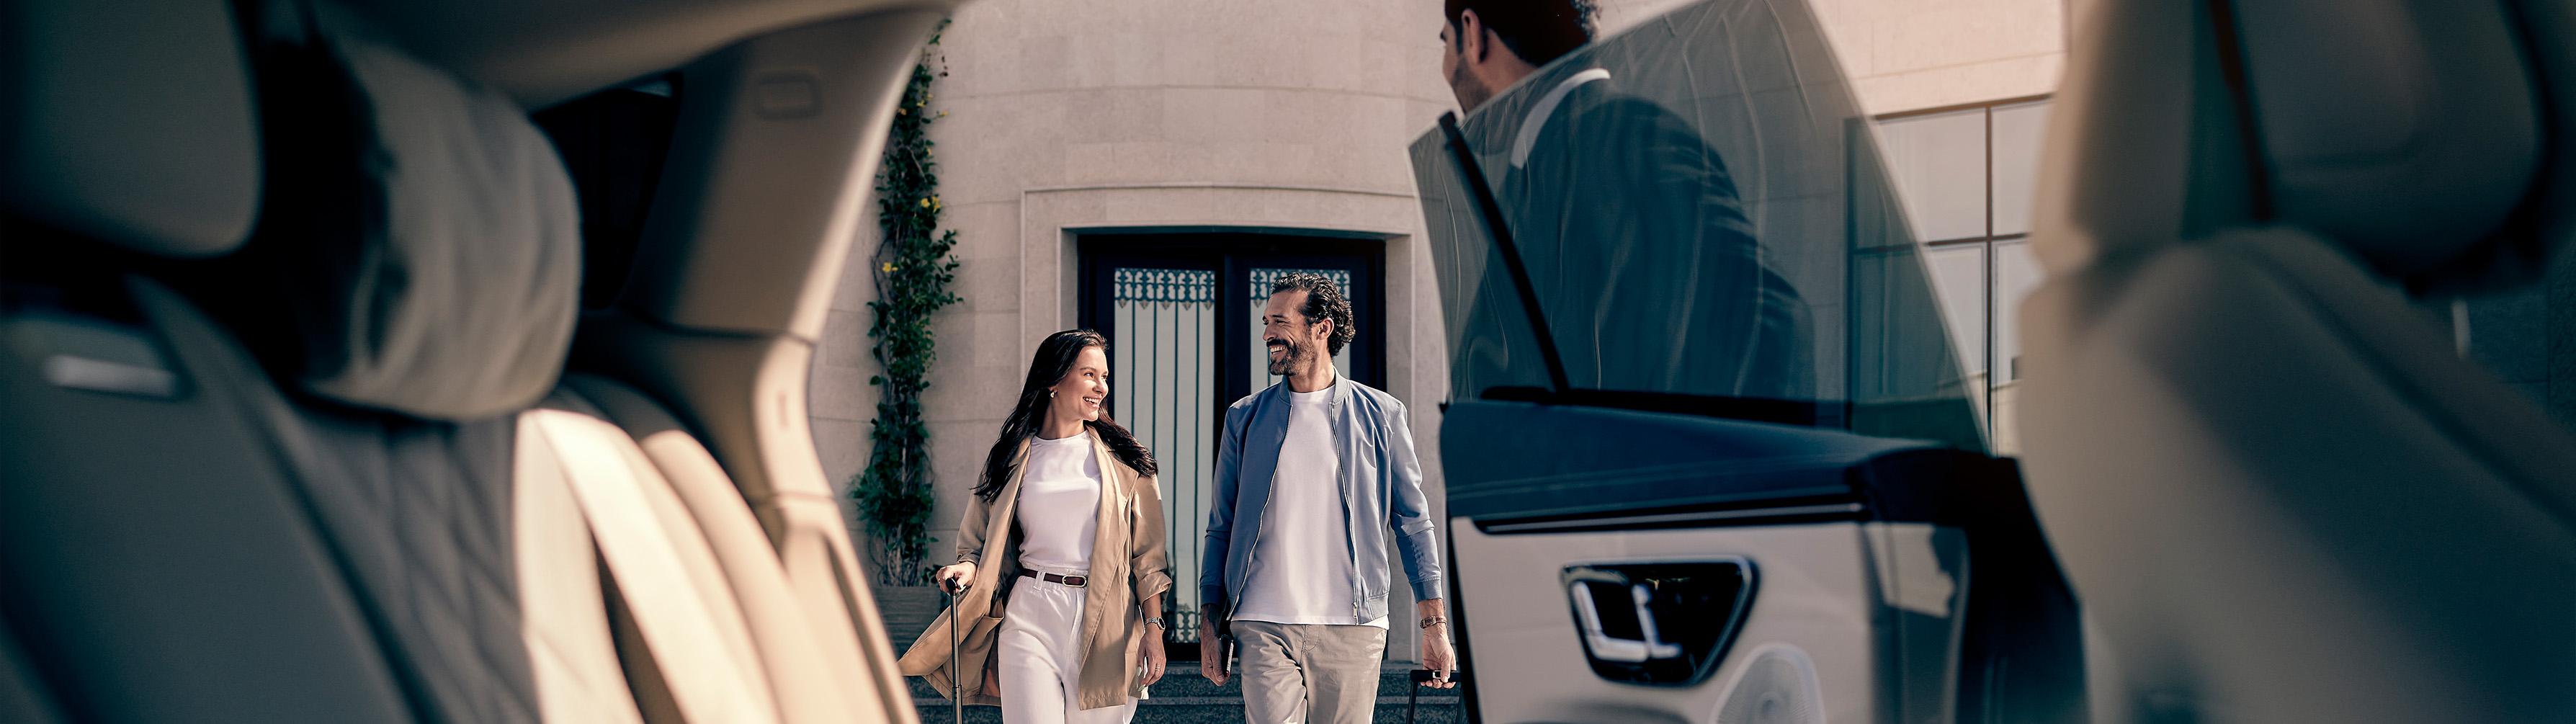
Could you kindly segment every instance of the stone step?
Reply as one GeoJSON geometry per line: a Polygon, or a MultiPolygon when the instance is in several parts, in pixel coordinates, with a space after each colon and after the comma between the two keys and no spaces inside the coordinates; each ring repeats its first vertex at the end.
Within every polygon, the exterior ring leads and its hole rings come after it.
{"type": "MultiPolygon", "coordinates": [[[[1131,724],[1244,724],[1245,717],[1241,702],[1235,701],[1218,704],[1170,704],[1148,699],[1140,705],[1131,724]]],[[[1372,724],[1459,724],[1466,721],[1456,705],[1436,706],[1428,702],[1422,703],[1417,714],[1409,721],[1403,699],[1388,702],[1382,699],[1374,713],[1372,724]]],[[[922,703],[917,700],[917,715],[921,724],[951,724],[952,710],[944,700],[933,703],[922,703]]],[[[1000,707],[970,705],[963,708],[963,723],[968,724],[1003,724],[1000,707]]]]}
{"type": "MultiPolygon", "coordinates": [[[[1164,679],[1152,687],[1151,693],[1157,697],[1240,696],[1240,679],[1230,679],[1222,688],[1201,676],[1199,665],[1190,661],[1169,664],[1164,679]]],[[[1410,662],[1391,662],[1382,666],[1379,681],[1379,697],[1403,699],[1414,686],[1408,677],[1411,671],[1418,667],[1410,662]]],[[[1457,698],[1455,689],[1437,689],[1422,687],[1419,694],[1427,700],[1433,697],[1457,698]]]]}
{"type": "Polygon", "coordinates": [[[947,606],[946,597],[934,586],[879,587],[872,588],[883,624],[896,653],[900,655],[947,606]]]}
{"type": "MultiPolygon", "coordinates": [[[[1182,662],[1169,665],[1165,679],[1148,688],[1151,698],[1142,701],[1134,722],[1164,724],[1231,724],[1244,721],[1239,679],[1220,687],[1202,678],[1196,663],[1182,662]]],[[[1417,667],[1410,662],[1390,662],[1381,667],[1379,695],[1374,719],[1376,724],[1403,724],[1407,721],[1409,672],[1417,667]]],[[[1456,690],[1421,688],[1412,721],[1421,724],[1455,724],[1464,720],[1456,690]]],[[[923,724],[950,722],[952,714],[945,692],[933,691],[922,678],[906,678],[923,724]]],[[[998,707],[968,705],[964,712],[966,722],[1000,723],[998,707]]]]}
{"type": "MultiPolygon", "coordinates": [[[[1173,698],[1177,699],[1214,698],[1240,699],[1240,679],[1231,679],[1222,687],[1201,677],[1197,664],[1184,662],[1170,665],[1163,679],[1149,687],[1149,693],[1154,699],[1173,698]]],[[[1404,699],[1413,688],[1408,675],[1414,667],[1408,662],[1390,662],[1381,670],[1379,694],[1381,699],[1404,699]]],[[[945,700],[947,692],[933,690],[924,678],[907,677],[907,683],[916,698],[935,698],[945,700]]],[[[1454,689],[1436,689],[1424,686],[1417,692],[1424,701],[1446,701],[1454,703],[1458,692],[1454,689]]]]}

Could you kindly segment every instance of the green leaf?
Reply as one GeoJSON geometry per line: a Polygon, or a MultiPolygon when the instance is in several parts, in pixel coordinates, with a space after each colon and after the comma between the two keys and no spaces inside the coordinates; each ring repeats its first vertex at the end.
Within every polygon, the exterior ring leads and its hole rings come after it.
{"type": "Polygon", "coordinates": [[[936,355],[932,315],[961,299],[947,289],[961,261],[952,253],[958,232],[937,228],[942,206],[927,125],[946,114],[930,108],[932,82],[948,73],[930,66],[944,58],[934,51],[940,40],[935,32],[908,81],[898,105],[910,111],[894,117],[876,186],[882,234],[879,299],[869,302],[871,355],[884,369],[869,380],[884,392],[868,434],[872,444],[866,469],[851,477],[851,492],[870,536],[880,584],[907,584],[903,572],[932,570],[922,564],[934,539],[925,534],[935,501],[928,453],[930,437],[920,398],[936,355]]]}

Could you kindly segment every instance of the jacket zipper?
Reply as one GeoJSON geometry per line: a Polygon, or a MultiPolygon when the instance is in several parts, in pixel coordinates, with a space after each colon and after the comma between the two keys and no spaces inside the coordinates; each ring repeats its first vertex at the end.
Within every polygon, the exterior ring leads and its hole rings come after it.
{"type": "Polygon", "coordinates": [[[1330,405],[1325,423],[1332,440],[1336,461],[1336,468],[1333,475],[1342,504],[1345,521],[1345,546],[1350,564],[1348,581],[1352,589],[1352,614],[1358,623],[1365,623],[1367,619],[1360,618],[1364,612],[1365,592],[1360,573],[1351,507],[1349,476],[1345,444],[1343,440],[1340,409],[1342,404],[1338,390],[1340,383],[1337,379],[1335,397],[1330,405]]]}

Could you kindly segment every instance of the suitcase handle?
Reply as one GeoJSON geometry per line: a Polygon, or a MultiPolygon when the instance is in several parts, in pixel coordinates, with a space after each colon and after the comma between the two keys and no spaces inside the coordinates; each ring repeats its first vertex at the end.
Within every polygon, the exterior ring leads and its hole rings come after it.
{"type": "Polygon", "coordinates": [[[1422,685],[1437,680],[1434,671],[1426,669],[1417,669],[1409,672],[1409,678],[1413,685],[1408,691],[1407,724],[1413,724],[1418,710],[1418,701],[1419,691],[1422,685]]]}

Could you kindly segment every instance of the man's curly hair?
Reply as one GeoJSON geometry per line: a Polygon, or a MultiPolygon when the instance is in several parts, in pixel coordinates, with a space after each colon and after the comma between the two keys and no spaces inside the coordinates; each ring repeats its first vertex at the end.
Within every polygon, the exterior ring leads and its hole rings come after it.
{"type": "Polygon", "coordinates": [[[1315,320],[1330,319],[1333,323],[1333,329],[1327,341],[1327,355],[1337,355],[1355,336],[1352,307],[1337,285],[1327,277],[1309,272],[1292,272],[1280,275],[1273,283],[1270,294],[1275,295],[1293,290],[1305,290],[1309,295],[1299,311],[1312,324],[1315,320]]]}

